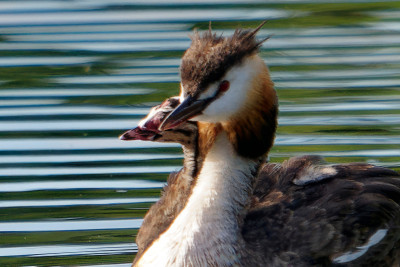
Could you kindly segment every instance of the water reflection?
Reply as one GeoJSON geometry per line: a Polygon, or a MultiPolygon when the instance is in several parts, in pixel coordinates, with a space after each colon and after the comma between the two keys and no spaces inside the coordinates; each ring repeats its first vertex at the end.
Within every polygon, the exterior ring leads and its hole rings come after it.
{"type": "Polygon", "coordinates": [[[150,202],[154,202],[158,200],[158,198],[119,198],[117,199],[79,199],[57,200],[52,200],[51,202],[43,200],[32,200],[26,201],[22,200],[8,201],[0,201],[0,208],[25,207],[44,207],[63,206],[86,205],[105,205],[124,204],[143,203],[150,202]]]}
{"type": "Polygon", "coordinates": [[[334,146],[337,145],[382,145],[387,144],[400,145],[400,136],[391,137],[389,138],[386,136],[336,136],[332,135],[328,136],[324,136],[312,135],[308,136],[304,135],[298,135],[294,136],[278,136],[275,141],[278,142],[278,145],[298,145],[302,144],[309,145],[328,145],[330,144],[334,146]]]}
{"type": "MultiPolygon", "coordinates": [[[[17,102],[13,108],[10,107],[6,109],[0,109],[0,118],[4,117],[21,116],[27,117],[34,116],[64,115],[96,115],[100,114],[109,115],[132,115],[143,116],[148,114],[149,110],[148,108],[126,107],[117,107],[95,106],[75,106],[71,105],[67,106],[63,105],[57,106],[42,106],[47,102],[40,102],[40,107],[26,107],[22,110],[21,107],[23,102],[17,102]]],[[[54,103],[60,104],[63,102],[59,101],[54,103]]]]}
{"type": "Polygon", "coordinates": [[[186,9],[185,12],[181,12],[181,9],[159,9],[155,8],[148,10],[121,10],[117,11],[111,10],[98,10],[95,12],[82,11],[77,9],[73,12],[61,11],[47,13],[45,17],[43,14],[34,12],[26,14],[25,12],[9,14],[5,13],[0,18],[0,24],[5,26],[34,25],[58,25],[101,24],[129,23],[168,22],[174,21],[183,22],[218,20],[222,21],[240,19],[245,20],[256,20],[273,19],[290,16],[289,12],[283,10],[265,9],[260,10],[254,9],[232,9],[228,10],[220,9],[207,9],[200,13],[198,9],[186,9]]]}
{"type": "Polygon", "coordinates": [[[67,150],[91,150],[114,149],[141,148],[178,147],[178,145],[169,143],[161,144],[140,141],[134,142],[122,142],[116,137],[111,138],[59,138],[33,139],[27,138],[22,140],[18,139],[12,139],[4,138],[0,140],[0,151],[44,151],[67,150]]]}
{"type": "Polygon", "coordinates": [[[99,57],[55,57],[22,57],[6,57],[0,58],[0,66],[2,67],[33,66],[44,66],[48,65],[57,66],[73,65],[80,64],[87,64],[96,61],[100,59],[99,57]]]}
{"type": "Polygon", "coordinates": [[[397,100],[391,101],[390,100],[384,101],[377,101],[369,100],[371,101],[353,102],[348,102],[342,101],[342,103],[327,103],[319,105],[294,105],[292,106],[288,105],[280,108],[280,112],[312,112],[333,111],[349,111],[372,110],[400,110],[400,101],[395,101],[397,100]]]}
{"type": "Polygon", "coordinates": [[[117,229],[124,229],[139,228],[142,222],[142,219],[119,219],[117,220],[63,220],[61,224],[60,221],[48,221],[26,222],[16,222],[8,223],[4,222],[0,223],[0,229],[2,229],[2,232],[38,232],[61,231],[94,230],[117,229]]]}
{"type": "MultiPolygon", "coordinates": [[[[50,190],[93,189],[129,189],[152,188],[161,188],[166,183],[160,182],[141,180],[114,180],[110,181],[98,180],[82,180],[77,181],[53,181],[17,182],[7,183],[9,182],[3,182],[1,187],[0,192],[21,192],[43,190],[50,190]]],[[[166,168],[165,172],[170,172],[177,168],[166,168]]],[[[35,174],[38,175],[47,175],[45,174],[35,174]]],[[[24,171],[21,175],[26,174],[24,171]]]]}
{"type": "Polygon", "coordinates": [[[230,34],[239,25],[252,28],[264,19],[270,20],[260,32],[260,37],[274,36],[262,46],[261,54],[269,66],[279,94],[281,110],[277,140],[270,156],[272,161],[281,161],[288,157],[306,153],[323,155],[331,162],[366,161],[400,170],[399,68],[400,64],[400,5],[395,1],[335,3],[328,1],[262,1],[258,0],[178,1],[117,1],[101,0],[97,1],[7,1],[0,4],[0,165],[0,232],[2,236],[0,243],[0,266],[129,266],[137,249],[133,242],[142,218],[150,203],[157,200],[168,173],[179,169],[181,157],[179,145],[144,142],[123,142],[118,140],[118,135],[137,124],[138,120],[154,105],[169,96],[178,94],[180,57],[190,43],[188,36],[193,28],[207,29],[210,19],[217,34],[230,34]]]}
{"type": "Polygon", "coordinates": [[[57,155],[56,157],[52,155],[37,155],[34,157],[28,155],[8,156],[0,156],[0,160],[1,164],[8,163],[67,163],[90,162],[105,162],[116,161],[121,162],[128,161],[154,160],[159,159],[166,159],[181,158],[181,155],[167,154],[83,154],[75,154],[73,155],[57,155]]]}
{"type": "MultiPolygon", "coordinates": [[[[80,255],[89,255],[93,256],[98,255],[107,255],[114,254],[129,253],[133,254],[133,252],[137,251],[136,245],[133,243],[128,243],[124,244],[112,244],[100,245],[102,244],[94,245],[70,245],[36,246],[30,246],[14,248],[0,248],[0,256],[9,256],[20,257],[22,256],[33,257],[65,256],[80,255]]],[[[125,265],[118,265],[111,265],[114,266],[127,266],[125,265]]],[[[95,265],[98,266],[108,266],[106,265],[95,265]]]]}
{"type": "MultiPolygon", "coordinates": [[[[128,174],[145,173],[169,173],[173,171],[179,170],[180,166],[154,167],[156,166],[145,166],[141,167],[82,167],[78,168],[68,167],[56,167],[58,168],[51,167],[39,168],[41,167],[27,168],[5,168],[0,171],[0,176],[23,176],[27,177],[32,176],[47,176],[51,175],[55,176],[64,175],[82,175],[105,174],[120,174],[124,173],[128,174]]],[[[57,186],[61,189],[63,188],[65,189],[69,188],[63,183],[57,186]]],[[[73,188],[81,188],[79,185],[81,181],[79,182],[75,182],[73,188]]],[[[101,188],[101,184],[100,182],[99,187],[91,185],[92,188],[101,188]]],[[[84,185],[85,189],[89,185],[84,185]]]]}

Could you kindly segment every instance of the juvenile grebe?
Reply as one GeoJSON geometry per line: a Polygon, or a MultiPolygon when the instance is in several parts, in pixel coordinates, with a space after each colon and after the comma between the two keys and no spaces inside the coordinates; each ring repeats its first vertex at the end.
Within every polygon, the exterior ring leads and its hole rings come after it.
{"type": "Polygon", "coordinates": [[[318,157],[304,157],[291,159],[283,164],[262,164],[272,144],[276,126],[277,103],[274,89],[266,67],[256,53],[261,43],[254,39],[257,30],[250,32],[238,30],[231,38],[222,38],[208,33],[202,36],[195,35],[191,46],[182,59],[181,103],[161,125],[160,132],[174,131],[178,125],[190,119],[197,122],[198,132],[197,147],[202,163],[184,206],[171,223],[135,260],[135,266],[339,266],[397,266],[399,254],[400,180],[397,172],[366,164],[355,164],[322,166],[318,157]]]}
{"type": "Polygon", "coordinates": [[[197,172],[201,166],[201,160],[198,156],[196,147],[198,134],[196,123],[192,122],[185,123],[177,127],[173,130],[165,131],[159,131],[158,129],[162,122],[172,110],[178,106],[179,102],[179,97],[166,99],[162,104],[152,108],[148,116],[141,121],[137,128],[125,132],[120,138],[122,140],[135,140],[165,142],[173,142],[182,144],[184,156],[183,168],[178,172],[171,173],[167,181],[167,185],[163,189],[163,193],[159,201],[150,208],[146,215],[136,238],[136,243],[138,247],[138,257],[146,249],[151,242],[164,232],[185,205],[193,186],[194,179],[193,178],[197,176],[197,172]]]}

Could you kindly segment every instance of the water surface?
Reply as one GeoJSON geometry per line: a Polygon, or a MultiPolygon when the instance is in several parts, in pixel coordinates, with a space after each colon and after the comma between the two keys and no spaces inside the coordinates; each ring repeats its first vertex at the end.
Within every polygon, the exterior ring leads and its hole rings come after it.
{"type": "Polygon", "coordinates": [[[400,171],[400,3],[396,1],[351,1],[341,2],[306,0],[289,1],[228,0],[208,1],[161,1],[157,0],[135,1],[44,1],[0,1],[0,266],[129,266],[137,250],[134,240],[146,210],[156,200],[169,172],[180,169],[182,157],[179,145],[119,141],[118,136],[124,131],[135,126],[151,107],[169,96],[178,95],[179,81],[178,67],[182,53],[190,44],[189,36],[194,28],[207,29],[211,19],[216,33],[231,34],[236,26],[255,27],[265,18],[269,21],[258,34],[262,38],[273,35],[262,47],[261,54],[270,68],[280,99],[279,127],[275,145],[270,154],[271,161],[280,162],[291,156],[306,154],[321,154],[331,163],[368,162],[400,171]]]}

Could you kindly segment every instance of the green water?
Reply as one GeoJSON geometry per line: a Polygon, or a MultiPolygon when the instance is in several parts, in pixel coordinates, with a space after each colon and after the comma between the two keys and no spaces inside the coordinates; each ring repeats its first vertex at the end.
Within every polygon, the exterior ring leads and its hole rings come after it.
{"type": "Polygon", "coordinates": [[[193,29],[207,29],[210,20],[215,31],[229,35],[237,27],[255,27],[265,19],[269,21],[259,33],[260,38],[272,36],[262,47],[261,54],[270,68],[280,100],[280,119],[276,142],[270,156],[275,163],[292,156],[306,154],[321,154],[331,163],[368,162],[400,171],[400,3],[396,1],[349,1],[345,2],[313,1],[237,1],[233,4],[222,0],[202,5],[191,1],[165,4],[161,1],[133,2],[104,0],[95,2],[35,1],[0,1],[0,266],[129,266],[136,251],[134,240],[142,218],[150,205],[156,200],[169,172],[180,168],[182,156],[178,145],[118,141],[118,135],[135,125],[151,107],[179,91],[179,59],[190,43],[189,36],[193,29]]]}

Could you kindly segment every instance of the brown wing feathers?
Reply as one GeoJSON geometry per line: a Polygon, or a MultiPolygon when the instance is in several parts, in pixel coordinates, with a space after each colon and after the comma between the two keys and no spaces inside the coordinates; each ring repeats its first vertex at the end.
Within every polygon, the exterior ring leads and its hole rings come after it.
{"type": "Polygon", "coordinates": [[[291,183],[305,168],[313,168],[313,165],[322,163],[320,158],[312,156],[306,156],[290,159],[281,165],[275,164],[266,164],[262,169],[269,172],[261,172],[255,192],[258,201],[254,201],[245,222],[243,229],[243,235],[248,242],[253,245],[253,240],[258,240],[258,248],[264,251],[264,255],[273,255],[278,256],[287,251],[291,251],[297,259],[299,266],[308,266],[314,264],[330,265],[334,259],[344,253],[353,251],[367,243],[373,234],[380,230],[387,230],[386,236],[376,245],[372,246],[363,254],[348,264],[348,266],[374,266],[368,263],[378,262],[385,265],[378,266],[391,266],[398,256],[400,248],[400,231],[398,227],[400,223],[400,179],[399,174],[391,170],[367,164],[344,164],[331,166],[338,172],[334,175],[303,186],[298,186],[291,183]],[[268,185],[272,187],[267,190],[258,189],[268,185]],[[393,251],[382,251],[382,246],[387,249],[393,251]]]}

